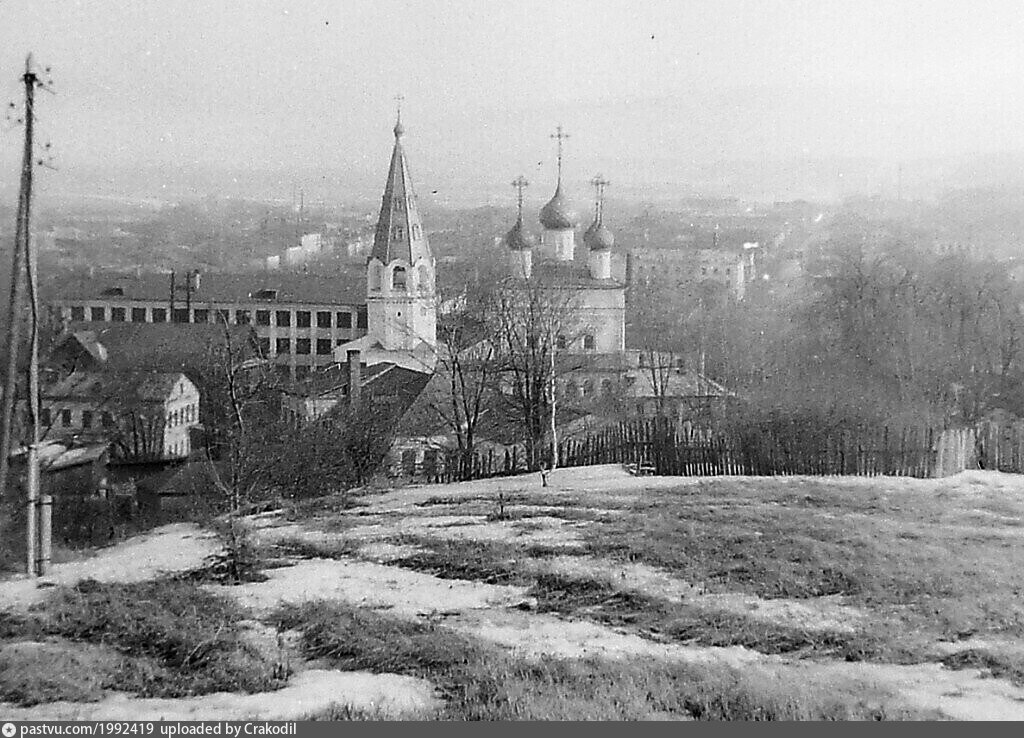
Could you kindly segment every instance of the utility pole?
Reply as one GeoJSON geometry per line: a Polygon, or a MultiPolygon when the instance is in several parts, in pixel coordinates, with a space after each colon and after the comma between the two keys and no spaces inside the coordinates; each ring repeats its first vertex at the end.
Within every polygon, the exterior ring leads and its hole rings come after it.
{"type": "Polygon", "coordinates": [[[7,351],[7,363],[5,369],[2,404],[0,408],[0,500],[8,494],[13,431],[13,418],[17,388],[18,360],[20,351],[24,280],[24,269],[22,261],[25,255],[24,243],[27,239],[33,158],[33,119],[34,95],[37,78],[32,69],[32,60],[30,54],[26,60],[26,68],[22,78],[25,90],[25,134],[13,253],[6,343],[7,351]]]}
{"type": "Polygon", "coordinates": [[[22,264],[30,303],[30,353],[27,406],[31,426],[27,458],[27,573],[31,576],[47,573],[50,559],[50,526],[51,498],[47,495],[39,499],[40,476],[38,446],[40,438],[38,357],[39,311],[36,268],[37,264],[31,230],[32,181],[34,162],[34,95],[36,87],[48,89],[39,79],[33,67],[32,56],[28,54],[23,79],[25,99],[25,133],[13,258],[8,337],[8,361],[0,425],[0,499],[8,493],[13,432],[13,415],[16,397],[22,299],[22,264]]]}

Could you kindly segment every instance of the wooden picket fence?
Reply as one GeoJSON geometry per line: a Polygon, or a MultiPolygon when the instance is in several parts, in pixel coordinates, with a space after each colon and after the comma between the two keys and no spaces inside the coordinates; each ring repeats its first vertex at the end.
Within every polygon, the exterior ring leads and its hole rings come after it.
{"type": "Polygon", "coordinates": [[[1014,418],[1001,421],[985,420],[979,423],[976,430],[978,438],[979,454],[978,463],[981,468],[1016,473],[1024,473],[1024,421],[1014,418]]]}
{"type": "MultiPolygon", "coordinates": [[[[572,467],[614,463],[628,465],[635,473],[680,476],[716,476],[735,475],[758,476],[802,475],[902,476],[924,478],[950,475],[974,466],[975,431],[962,429],[859,427],[827,431],[782,425],[752,426],[729,433],[681,428],[668,418],[650,418],[626,422],[559,444],[559,467],[572,467]]],[[[422,470],[428,482],[443,482],[513,475],[529,470],[523,447],[510,447],[503,452],[491,450],[464,462],[454,453],[438,455],[434,467],[422,470]]]]}

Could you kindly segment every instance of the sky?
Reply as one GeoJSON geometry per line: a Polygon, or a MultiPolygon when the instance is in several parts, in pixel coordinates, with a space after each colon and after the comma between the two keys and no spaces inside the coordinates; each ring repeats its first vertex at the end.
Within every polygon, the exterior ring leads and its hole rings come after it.
{"type": "MultiPolygon", "coordinates": [[[[0,0],[0,102],[20,100],[19,77],[27,51],[51,73],[55,95],[39,94],[39,139],[51,142],[55,165],[66,180],[127,170],[159,178],[183,171],[279,172],[283,183],[327,173],[359,183],[379,176],[387,164],[397,95],[402,94],[407,147],[419,185],[432,190],[503,187],[521,171],[545,192],[554,181],[553,129],[561,122],[570,134],[566,150],[566,178],[583,183],[598,170],[622,185],[682,180],[728,161],[749,161],[762,168],[789,160],[864,157],[892,163],[922,157],[1024,152],[1024,8],[1018,0],[987,0],[981,3],[896,0],[763,0],[667,1],[319,0],[0,0]]],[[[9,185],[16,173],[21,130],[0,120],[0,182],[9,185]]]]}

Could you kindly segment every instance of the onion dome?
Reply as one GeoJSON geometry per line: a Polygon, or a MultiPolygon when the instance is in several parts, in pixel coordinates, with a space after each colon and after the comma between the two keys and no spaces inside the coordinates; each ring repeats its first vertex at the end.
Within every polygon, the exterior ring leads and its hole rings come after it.
{"type": "Polygon", "coordinates": [[[562,193],[560,184],[552,198],[541,210],[539,219],[544,228],[550,230],[564,230],[576,228],[577,223],[577,217],[566,197],[562,193]]]}
{"type": "Polygon", "coordinates": [[[599,220],[595,220],[587,230],[584,235],[584,242],[591,251],[608,250],[614,246],[614,236],[610,229],[605,226],[599,220]]]}
{"type": "Polygon", "coordinates": [[[533,248],[536,242],[535,238],[525,229],[521,217],[504,237],[503,243],[509,249],[515,251],[527,250],[533,248]]]}

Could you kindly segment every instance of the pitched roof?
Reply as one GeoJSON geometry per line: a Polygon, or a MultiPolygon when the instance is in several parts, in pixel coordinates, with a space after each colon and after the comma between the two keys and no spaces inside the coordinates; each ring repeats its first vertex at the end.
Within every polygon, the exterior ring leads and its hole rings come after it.
{"type": "MultiPolygon", "coordinates": [[[[219,304],[265,302],[270,306],[278,303],[346,305],[365,305],[365,285],[363,273],[316,274],[284,271],[267,272],[209,272],[201,275],[198,288],[191,295],[192,305],[201,307],[211,303],[219,304]],[[258,297],[261,292],[267,297],[258,297]]],[[[140,275],[114,271],[96,271],[91,275],[79,272],[58,274],[48,281],[42,297],[48,302],[79,300],[132,300],[169,302],[171,274],[167,273],[145,273],[140,275]]],[[[179,288],[175,303],[184,305],[185,293],[179,288]]]]}
{"type": "Polygon", "coordinates": [[[76,371],[53,384],[42,388],[41,396],[48,399],[77,399],[94,402],[109,403],[120,406],[127,406],[164,401],[179,382],[189,381],[182,372],[124,371],[112,372],[94,372],[76,371]]]}
{"type": "MultiPolygon", "coordinates": [[[[51,352],[52,357],[66,341],[74,340],[93,354],[97,345],[105,351],[107,357],[100,363],[105,371],[121,372],[136,370],[183,373],[197,385],[201,385],[203,375],[225,350],[226,343],[225,326],[209,324],[137,323],[96,324],[92,323],[70,323],[64,338],[58,340],[51,352]]],[[[227,334],[231,342],[233,358],[239,362],[255,357],[258,353],[254,330],[251,326],[228,325],[227,334]]]]}
{"type": "Polygon", "coordinates": [[[375,234],[371,256],[386,264],[398,258],[410,264],[421,258],[431,259],[431,253],[418,211],[418,206],[408,165],[401,142],[403,131],[400,122],[395,128],[395,141],[375,234]]]}

